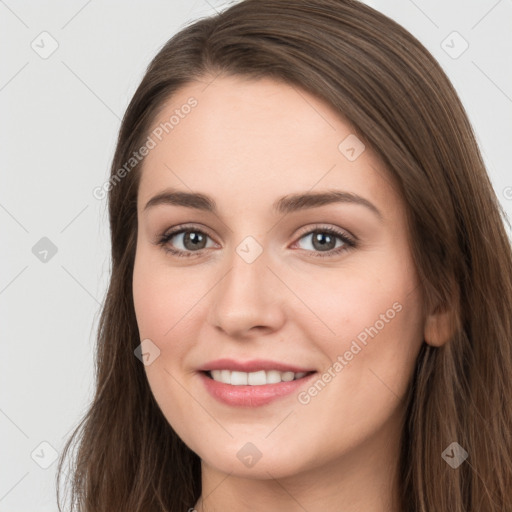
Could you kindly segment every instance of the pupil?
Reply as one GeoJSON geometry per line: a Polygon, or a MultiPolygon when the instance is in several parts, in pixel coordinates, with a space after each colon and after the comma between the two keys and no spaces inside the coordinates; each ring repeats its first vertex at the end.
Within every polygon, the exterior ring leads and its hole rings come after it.
{"type": "Polygon", "coordinates": [[[323,233],[319,232],[313,237],[313,244],[315,248],[321,248],[325,249],[327,245],[329,245],[328,249],[334,247],[330,247],[335,238],[328,234],[323,233]],[[326,238],[329,241],[325,241],[326,238]],[[316,244],[320,245],[317,247],[316,244]]]}
{"type": "MultiPolygon", "coordinates": [[[[198,245],[199,244],[203,241],[204,243],[204,238],[201,234],[193,232],[188,232],[187,234],[186,232],[184,243],[186,247],[187,242],[192,242],[192,248],[198,248],[198,245]]],[[[199,248],[203,248],[204,247],[199,247],[199,248]]]]}

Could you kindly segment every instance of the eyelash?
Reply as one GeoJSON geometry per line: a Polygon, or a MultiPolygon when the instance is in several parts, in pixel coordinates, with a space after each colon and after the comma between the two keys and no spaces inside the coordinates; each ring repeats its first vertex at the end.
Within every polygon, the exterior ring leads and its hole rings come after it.
{"type": "MultiPolygon", "coordinates": [[[[335,256],[356,247],[356,241],[345,233],[331,227],[318,226],[301,235],[298,240],[314,233],[326,233],[341,239],[344,244],[343,246],[325,252],[325,254],[320,251],[308,251],[312,256],[326,258],[335,256]]],[[[189,232],[199,233],[211,238],[207,233],[200,229],[195,228],[192,226],[185,227],[180,225],[170,232],[160,235],[155,243],[162,247],[164,251],[178,257],[190,257],[200,255],[206,249],[202,249],[198,251],[186,251],[170,248],[167,244],[176,235],[189,232]]]]}

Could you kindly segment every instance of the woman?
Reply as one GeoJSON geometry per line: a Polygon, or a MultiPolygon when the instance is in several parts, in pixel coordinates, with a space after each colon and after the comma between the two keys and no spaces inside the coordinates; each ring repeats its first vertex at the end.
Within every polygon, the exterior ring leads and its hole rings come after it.
{"type": "Polygon", "coordinates": [[[436,510],[501,512],[512,509],[512,388],[509,376],[512,368],[512,254],[500,207],[487,175],[469,121],[452,85],[432,56],[411,34],[382,14],[354,0],[246,0],[215,16],[197,21],[174,36],[152,61],[123,118],[108,187],[112,243],[112,274],[98,334],[97,389],[92,405],[62,454],[61,465],[73,440],[79,441],[73,472],[73,502],[79,511],[286,510],[429,512],[436,510]]]}

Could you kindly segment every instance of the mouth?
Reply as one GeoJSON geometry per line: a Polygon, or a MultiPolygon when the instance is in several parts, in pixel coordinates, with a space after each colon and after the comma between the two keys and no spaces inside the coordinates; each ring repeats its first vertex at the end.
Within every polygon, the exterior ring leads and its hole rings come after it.
{"type": "Polygon", "coordinates": [[[299,372],[272,370],[262,370],[253,372],[233,371],[226,369],[219,369],[203,372],[207,377],[217,382],[234,386],[264,386],[270,384],[278,384],[284,382],[289,382],[299,380],[315,372],[313,371],[299,372]]]}
{"type": "Polygon", "coordinates": [[[256,407],[268,404],[273,401],[286,396],[291,396],[313,378],[318,372],[314,370],[286,365],[276,362],[268,361],[236,362],[232,360],[224,359],[209,363],[199,370],[199,375],[208,393],[215,399],[225,405],[243,407],[256,407]]]}

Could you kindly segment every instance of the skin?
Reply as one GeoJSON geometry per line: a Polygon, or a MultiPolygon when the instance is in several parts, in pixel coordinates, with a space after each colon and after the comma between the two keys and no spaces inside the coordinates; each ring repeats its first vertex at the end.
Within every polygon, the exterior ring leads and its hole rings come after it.
{"type": "MultiPolygon", "coordinates": [[[[268,79],[250,80],[239,77],[220,77],[191,82],[172,96],[155,122],[156,127],[194,96],[199,104],[145,157],[138,194],[138,237],[133,279],[134,303],[141,341],[149,337],[161,353],[145,370],[152,391],[166,419],[182,439],[202,459],[202,497],[195,505],[196,510],[221,511],[398,511],[393,499],[398,491],[396,476],[404,398],[422,341],[441,344],[432,332],[440,332],[440,318],[422,313],[422,298],[408,239],[404,204],[382,162],[368,145],[356,160],[350,162],[337,147],[355,129],[325,102],[295,87],[268,79]],[[223,405],[208,394],[196,370],[206,362],[226,356],[237,360],[270,359],[326,372],[365,328],[374,325],[397,302],[402,308],[307,404],[300,403],[296,392],[262,407],[245,408],[223,405]],[[381,218],[361,204],[335,203],[283,215],[271,212],[272,202],[290,193],[344,190],[366,198],[381,212],[381,218]],[[190,233],[200,229],[208,236],[202,250],[188,258],[168,253],[154,241],[172,227],[191,222],[190,233]],[[168,188],[211,195],[218,207],[218,214],[170,204],[144,209],[149,199],[168,188]],[[357,238],[358,244],[337,255],[314,257],[327,253],[313,244],[311,232],[319,225],[335,228],[357,238]],[[248,235],[258,241],[263,253],[249,264],[235,250],[248,235]],[[247,468],[236,455],[250,441],[263,454],[256,464],[247,468]]],[[[178,234],[166,245],[193,253],[193,244],[184,245],[184,234],[178,234]]],[[[336,249],[344,244],[336,238],[336,249]]]]}

